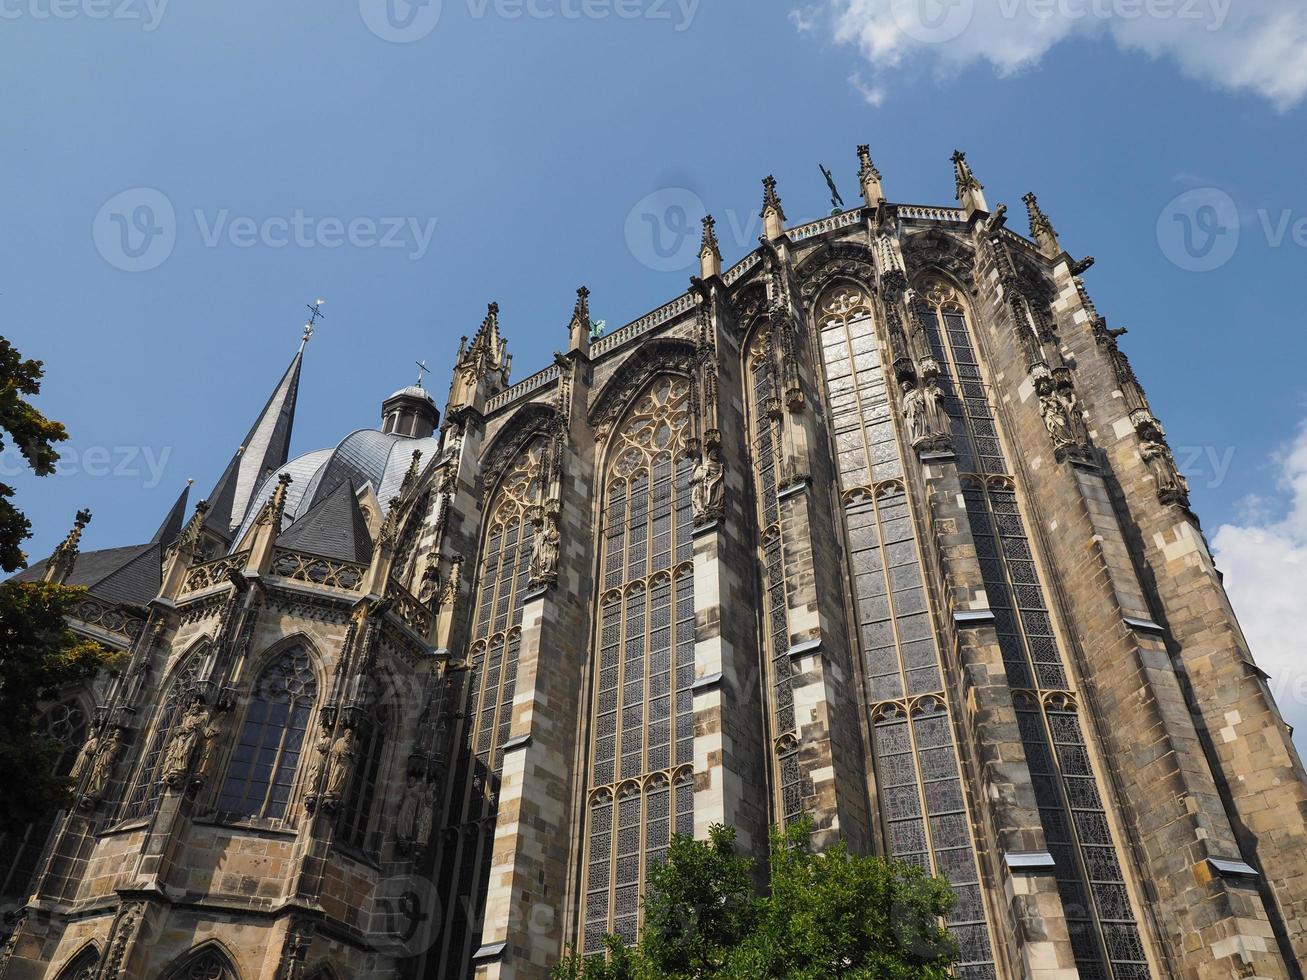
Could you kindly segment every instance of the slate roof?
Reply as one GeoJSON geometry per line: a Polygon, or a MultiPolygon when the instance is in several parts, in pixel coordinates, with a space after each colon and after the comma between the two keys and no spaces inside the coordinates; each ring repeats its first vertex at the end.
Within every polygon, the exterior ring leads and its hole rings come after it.
{"type": "MultiPolygon", "coordinates": [[[[161,584],[161,574],[163,546],[156,542],[139,545],[83,552],[79,553],[66,584],[87,587],[90,593],[109,602],[144,606],[157,595],[161,584]]],[[[13,577],[13,581],[39,581],[43,576],[48,561],[44,559],[33,564],[13,577]]]]}
{"type": "Polygon", "coordinates": [[[367,523],[358,504],[355,488],[348,482],[344,482],[294,523],[277,538],[279,547],[325,557],[366,564],[370,561],[373,544],[367,523]]]}

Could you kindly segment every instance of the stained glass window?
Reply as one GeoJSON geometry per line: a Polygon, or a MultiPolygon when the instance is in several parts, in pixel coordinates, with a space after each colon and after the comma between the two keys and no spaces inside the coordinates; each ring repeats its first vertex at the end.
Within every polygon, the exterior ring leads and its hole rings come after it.
{"type": "Polygon", "coordinates": [[[383,707],[377,706],[359,725],[357,731],[358,744],[355,767],[348,792],[341,807],[338,827],[341,840],[348,845],[359,849],[376,850],[375,844],[370,845],[368,837],[386,741],[387,715],[383,707]]]}
{"type": "Polygon", "coordinates": [[[852,285],[838,285],[818,303],[818,326],[825,376],[829,422],[834,435],[867,698],[873,704],[873,754],[889,855],[948,878],[960,898],[948,922],[961,952],[958,974],[971,980],[994,976],[993,954],[951,720],[944,697],[940,658],[926,590],[913,511],[903,480],[903,465],[884,368],[867,295],[852,285]]]}
{"type": "Polygon", "coordinates": [[[461,725],[455,752],[454,777],[443,817],[437,875],[441,895],[452,896],[444,906],[445,926],[441,931],[437,954],[441,976],[468,976],[488,891],[504,746],[510,732],[520,650],[522,613],[529,586],[529,566],[533,541],[531,510],[536,500],[546,440],[538,437],[526,446],[508,470],[489,500],[469,647],[470,670],[459,696],[461,725]]]}
{"type": "Polygon", "coordinates": [[[305,648],[297,645],[286,649],[266,666],[255,683],[238,740],[219,797],[218,809],[229,816],[279,818],[285,817],[298,770],[304,738],[317,696],[317,683],[305,648]]]}
{"type": "Polygon", "coordinates": [[[614,434],[609,450],[601,528],[603,578],[594,665],[596,680],[591,727],[583,943],[586,952],[599,950],[606,932],[634,943],[639,929],[640,901],[649,866],[661,857],[673,833],[693,832],[693,734],[694,612],[691,489],[693,463],[689,455],[689,384],[683,377],[665,376],[655,379],[614,434]]]}
{"type": "Polygon", "coordinates": [[[1013,688],[1019,726],[1047,844],[1056,861],[1058,883],[1078,968],[1084,977],[1138,980],[1149,975],[1139,932],[1077,713],[1072,685],[1055,631],[986,385],[962,307],[950,289],[940,284],[925,289],[917,314],[941,369],[940,385],[953,426],[954,446],[961,469],[972,471],[963,477],[963,496],[1009,681],[1013,688]],[[1045,710],[1046,703],[1060,706],[1057,711],[1045,710]]]}
{"type": "Polygon", "coordinates": [[[202,657],[197,650],[187,656],[169,685],[160,705],[151,734],[131,786],[127,793],[121,815],[123,819],[133,819],[153,813],[163,794],[163,775],[161,771],[164,751],[173,730],[185,711],[185,694],[195,682],[197,669],[202,657]]]}

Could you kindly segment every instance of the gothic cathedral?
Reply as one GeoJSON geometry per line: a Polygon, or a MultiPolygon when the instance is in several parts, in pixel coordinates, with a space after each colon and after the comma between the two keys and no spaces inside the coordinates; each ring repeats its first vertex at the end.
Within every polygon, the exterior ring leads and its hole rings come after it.
{"type": "Polygon", "coordinates": [[[45,718],[76,784],[75,804],[51,823],[0,843],[0,885],[11,910],[0,970],[6,980],[544,979],[566,945],[598,951],[607,933],[635,940],[648,873],[675,833],[704,837],[715,822],[737,827],[743,848],[764,857],[768,828],[810,815],[817,839],[914,863],[951,882],[962,980],[1302,978],[1307,954],[1307,775],[1230,607],[1160,421],[1081,276],[1093,262],[1069,256],[1032,195],[1029,238],[1009,229],[960,152],[953,157],[959,208],[889,204],[866,146],[860,148],[863,206],[788,229],[774,179],[764,181],[762,244],[725,272],[711,217],[705,218],[700,274],[671,302],[608,335],[594,336],[584,288],[553,363],[513,385],[496,305],[458,356],[444,413],[419,383],[384,400],[381,425],[291,459],[289,452],[303,345],[209,496],[189,511],[184,495],[148,544],[80,553],[86,512],[54,554],[21,576],[88,587],[71,626],[128,656],[122,671],[49,706],[45,718]]]}

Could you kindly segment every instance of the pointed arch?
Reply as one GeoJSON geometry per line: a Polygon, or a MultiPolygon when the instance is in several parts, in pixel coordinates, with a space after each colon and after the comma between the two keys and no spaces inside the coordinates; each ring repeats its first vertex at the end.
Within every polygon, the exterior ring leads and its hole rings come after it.
{"type": "Polygon", "coordinates": [[[164,694],[159,703],[149,737],[139,758],[133,779],[123,801],[120,819],[135,819],[149,816],[157,807],[164,792],[163,773],[164,752],[172,731],[181,719],[189,701],[199,690],[199,683],[204,673],[204,665],[212,650],[213,640],[207,634],[196,639],[175,662],[162,687],[164,694]]]}
{"type": "Polygon", "coordinates": [[[522,635],[522,617],[529,586],[529,567],[535,536],[534,510],[538,504],[538,488],[549,448],[547,436],[532,426],[548,420],[546,414],[532,412],[516,436],[507,432],[501,445],[518,447],[492,485],[484,511],[474,591],[475,600],[466,649],[469,670],[459,672],[465,678],[453,704],[459,727],[454,742],[454,769],[441,817],[441,848],[435,873],[440,894],[462,896],[446,905],[436,954],[441,976],[468,976],[486,898],[505,743],[509,739],[522,635]]]}
{"type": "Polygon", "coordinates": [[[94,942],[90,941],[73,955],[56,975],[56,980],[93,980],[100,961],[100,951],[94,942]]]}
{"type": "Polygon", "coordinates": [[[230,756],[218,798],[217,809],[228,817],[282,819],[288,817],[290,800],[295,787],[306,735],[318,702],[320,682],[309,643],[294,636],[278,642],[264,658],[251,686],[237,741],[230,756]]]}
{"type": "Polygon", "coordinates": [[[565,424],[564,416],[552,405],[532,401],[524,405],[512,414],[489,442],[482,453],[479,477],[482,499],[488,499],[495,491],[505,473],[519,456],[525,447],[541,436],[555,431],[565,424]]]}
{"type": "Polygon", "coordinates": [[[199,945],[176,960],[162,975],[162,980],[241,980],[241,975],[233,957],[223,944],[214,938],[199,945]]]}
{"type": "Polygon", "coordinates": [[[590,672],[593,678],[585,798],[589,801],[584,889],[583,951],[601,950],[604,935],[612,931],[628,943],[635,940],[648,868],[668,844],[671,834],[693,832],[693,788],[680,775],[693,764],[694,605],[691,428],[690,379],[665,369],[653,372],[625,405],[602,459],[598,536],[600,601],[590,672]]]}
{"type": "Polygon", "coordinates": [[[826,243],[812,252],[797,266],[795,273],[801,295],[808,306],[817,296],[827,291],[836,280],[845,279],[870,296],[875,292],[876,275],[873,253],[867,246],[852,242],[826,243]]]}
{"type": "Polygon", "coordinates": [[[647,389],[654,378],[661,374],[674,373],[689,375],[696,353],[694,345],[688,341],[671,338],[654,338],[641,344],[627,357],[600,391],[590,407],[589,419],[596,428],[605,427],[611,428],[625,415],[638,396],[647,389]]]}

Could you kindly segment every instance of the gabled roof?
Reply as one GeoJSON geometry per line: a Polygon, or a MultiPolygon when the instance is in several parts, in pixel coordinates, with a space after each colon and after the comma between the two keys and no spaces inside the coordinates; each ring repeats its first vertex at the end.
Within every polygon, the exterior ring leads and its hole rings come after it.
{"type": "Polygon", "coordinates": [[[351,483],[343,482],[309,511],[297,520],[276,539],[279,547],[325,557],[366,564],[370,561],[373,545],[367,522],[359,506],[355,490],[351,483]]]}
{"type": "MultiPolygon", "coordinates": [[[[78,553],[66,585],[86,587],[91,594],[110,603],[144,606],[157,595],[161,584],[163,546],[156,542],[139,545],[78,553]]],[[[14,576],[13,581],[40,581],[43,577],[48,561],[43,559],[14,576]]]]}

